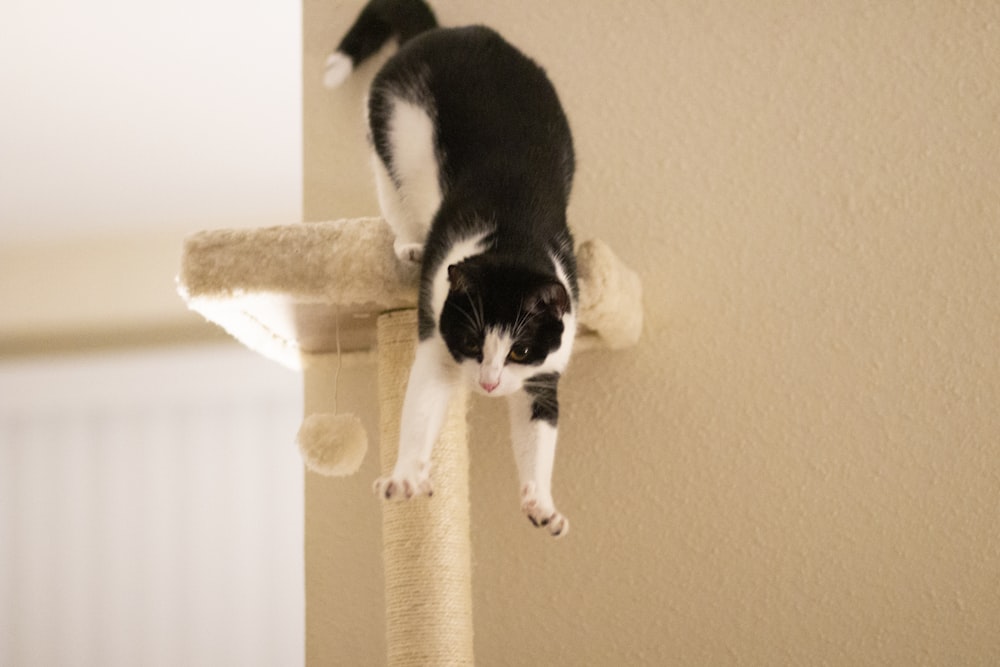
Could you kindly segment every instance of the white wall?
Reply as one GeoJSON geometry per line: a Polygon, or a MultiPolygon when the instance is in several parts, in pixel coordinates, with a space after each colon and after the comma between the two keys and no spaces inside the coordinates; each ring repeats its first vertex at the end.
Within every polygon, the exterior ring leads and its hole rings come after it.
{"type": "Polygon", "coordinates": [[[300,9],[295,3],[277,1],[183,0],[167,3],[108,0],[80,3],[69,0],[41,3],[14,0],[0,7],[0,86],[4,100],[0,126],[0,242],[152,229],[196,229],[203,226],[259,224],[286,220],[300,208],[300,114],[299,91],[300,9]]]}
{"type": "Polygon", "coordinates": [[[295,665],[303,662],[304,604],[302,561],[302,467],[293,439],[302,412],[298,376],[231,345],[172,350],[0,363],[0,610],[0,664],[47,667],[137,665],[295,665]]]}
{"type": "Polygon", "coordinates": [[[0,355],[202,337],[212,329],[187,312],[174,286],[183,235],[202,229],[291,223],[301,219],[301,7],[283,0],[140,2],[114,0],[34,2],[16,0],[0,5],[0,209],[0,355]]]}

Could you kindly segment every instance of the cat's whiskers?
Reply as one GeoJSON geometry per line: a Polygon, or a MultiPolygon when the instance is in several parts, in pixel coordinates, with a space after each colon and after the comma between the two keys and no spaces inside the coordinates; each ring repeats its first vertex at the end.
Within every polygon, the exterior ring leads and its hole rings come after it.
{"type": "Polygon", "coordinates": [[[517,339],[523,328],[525,321],[524,300],[522,295],[519,301],[517,315],[513,324],[511,334],[512,339],[517,339]]]}
{"type": "Polygon", "coordinates": [[[522,304],[519,306],[518,315],[512,327],[511,336],[513,340],[519,338],[524,329],[533,319],[537,317],[538,313],[532,313],[523,309],[523,299],[522,304]]]}
{"type": "Polygon", "coordinates": [[[482,294],[476,293],[476,304],[474,304],[474,313],[476,316],[476,324],[480,330],[485,330],[485,324],[483,310],[482,294]]]}
{"type": "Polygon", "coordinates": [[[470,303],[473,312],[471,313],[456,302],[455,306],[456,310],[463,316],[466,321],[475,331],[482,331],[480,324],[482,317],[477,311],[470,298],[470,303]]]}

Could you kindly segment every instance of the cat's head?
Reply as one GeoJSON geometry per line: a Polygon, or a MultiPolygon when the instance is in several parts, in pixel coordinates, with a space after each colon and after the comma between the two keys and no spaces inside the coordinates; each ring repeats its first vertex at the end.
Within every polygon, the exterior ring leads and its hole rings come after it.
{"type": "Polygon", "coordinates": [[[520,389],[527,379],[542,373],[563,372],[575,332],[570,296],[560,279],[507,265],[478,255],[448,267],[449,290],[440,319],[440,331],[451,355],[459,364],[466,382],[474,392],[496,396],[507,395],[520,389]]]}

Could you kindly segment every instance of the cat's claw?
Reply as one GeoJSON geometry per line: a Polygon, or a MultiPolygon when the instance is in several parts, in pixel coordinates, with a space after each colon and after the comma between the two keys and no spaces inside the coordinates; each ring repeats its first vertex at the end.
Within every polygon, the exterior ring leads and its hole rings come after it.
{"type": "Polygon", "coordinates": [[[416,496],[425,495],[429,497],[433,495],[433,486],[430,479],[427,475],[406,476],[395,474],[378,478],[373,485],[373,491],[377,496],[386,500],[408,500],[416,496]]]}
{"type": "Polygon", "coordinates": [[[533,484],[528,484],[522,489],[521,508],[531,523],[536,527],[545,527],[553,537],[563,537],[569,532],[569,520],[557,510],[551,502],[542,502],[537,495],[533,484]]]}

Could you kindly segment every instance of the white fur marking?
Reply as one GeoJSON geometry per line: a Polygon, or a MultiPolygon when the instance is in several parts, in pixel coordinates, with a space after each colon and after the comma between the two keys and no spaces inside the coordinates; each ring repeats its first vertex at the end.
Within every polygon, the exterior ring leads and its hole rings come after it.
{"type": "Polygon", "coordinates": [[[560,347],[547,358],[542,370],[546,372],[564,372],[568,365],[574,344],[577,327],[576,311],[578,306],[573,297],[569,281],[559,261],[552,255],[552,260],[556,274],[571,300],[571,310],[563,316],[564,331],[561,337],[560,347]]]}
{"type": "Polygon", "coordinates": [[[507,378],[504,370],[506,363],[506,359],[512,343],[511,337],[507,334],[492,329],[486,332],[482,350],[483,360],[479,366],[479,371],[477,381],[479,388],[485,393],[489,394],[504,395],[509,392],[505,386],[507,378]]]}
{"type": "Polygon", "coordinates": [[[353,63],[350,57],[340,51],[336,51],[327,57],[325,64],[324,78],[323,81],[325,87],[330,89],[338,87],[349,77],[353,70],[353,63]]]}
{"type": "Polygon", "coordinates": [[[398,202],[394,225],[397,236],[403,244],[424,243],[432,221],[442,201],[435,144],[435,132],[434,125],[426,110],[419,106],[396,98],[394,102],[389,133],[392,157],[392,167],[395,184],[391,179],[380,187],[389,186],[395,189],[398,202]]]}

